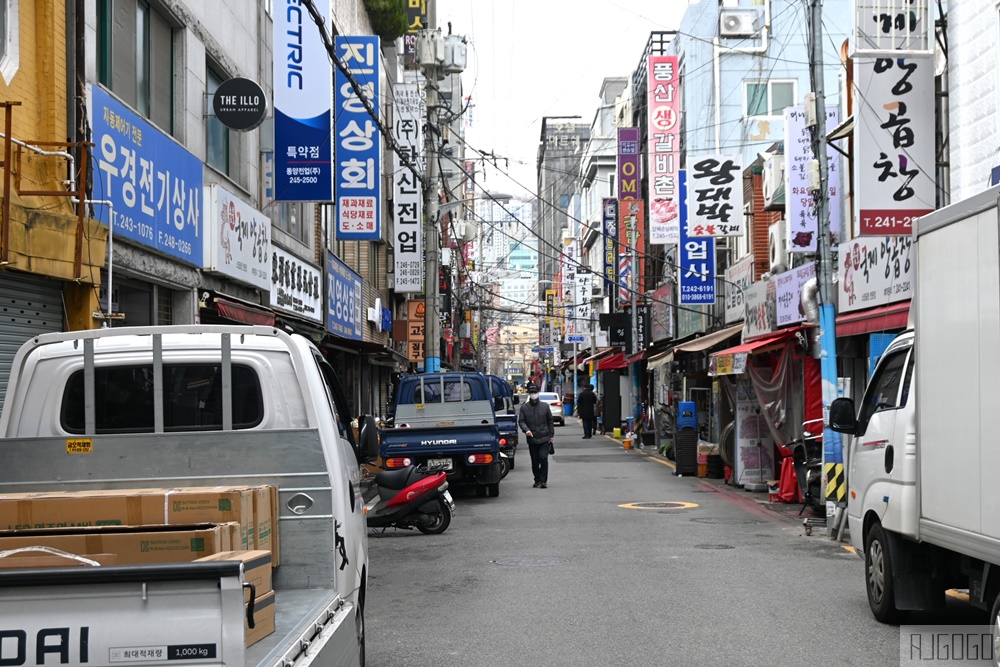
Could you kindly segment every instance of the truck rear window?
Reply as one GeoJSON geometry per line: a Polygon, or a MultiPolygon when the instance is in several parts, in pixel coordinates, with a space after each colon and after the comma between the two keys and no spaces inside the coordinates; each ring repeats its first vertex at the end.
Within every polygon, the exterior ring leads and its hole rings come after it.
{"type": "MultiPolygon", "coordinates": [[[[222,430],[222,370],[220,364],[163,364],[164,431],[222,430]]],[[[97,367],[95,371],[95,427],[97,433],[130,433],[154,431],[153,365],[131,366],[97,367]]],[[[255,371],[250,367],[232,364],[232,416],[234,429],[248,429],[260,424],[263,418],[263,403],[260,383],[255,371]]],[[[80,370],[71,375],[64,393],[60,412],[62,426],[68,433],[85,433],[84,372],[80,370]]]]}
{"type": "Polygon", "coordinates": [[[472,386],[468,381],[447,379],[443,382],[428,382],[416,385],[413,394],[414,398],[413,403],[417,404],[451,402],[470,401],[474,398],[472,386]]]}

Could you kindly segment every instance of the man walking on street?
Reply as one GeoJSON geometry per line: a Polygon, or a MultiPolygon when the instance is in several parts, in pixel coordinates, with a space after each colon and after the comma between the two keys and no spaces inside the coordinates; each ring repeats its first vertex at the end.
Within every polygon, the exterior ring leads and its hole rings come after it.
{"type": "Polygon", "coordinates": [[[528,385],[529,400],[521,406],[518,418],[518,426],[525,433],[530,455],[534,480],[533,488],[547,488],[548,464],[548,458],[550,443],[554,435],[554,423],[551,410],[548,404],[540,401],[538,393],[540,389],[535,385],[528,385]]]}
{"type": "Polygon", "coordinates": [[[593,390],[593,385],[587,384],[581,391],[577,400],[578,414],[583,423],[583,430],[584,434],[583,439],[588,439],[592,437],[594,430],[594,425],[596,414],[597,397],[593,390]]]}

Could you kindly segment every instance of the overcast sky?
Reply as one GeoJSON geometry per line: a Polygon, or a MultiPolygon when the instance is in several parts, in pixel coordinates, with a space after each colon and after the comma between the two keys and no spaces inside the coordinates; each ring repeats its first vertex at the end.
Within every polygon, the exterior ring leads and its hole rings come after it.
{"type": "MultiPolygon", "coordinates": [[[[629,76],[636,69],[651,31],[677,29],[689,0],[437,0],[437,24],[446,32],[450,21],[453,33],[469,37],[469,64],[463,76],[465,94],[473,94],[472,125],[466,129],[466,140],[470,147],[509,158],[509,171],[515,182],[507,181],[496,169],[477,167],[482,185],[488,189],[518,196],[535,192],[537,151],[542,116],[581,116],[581,122],[591,123],[598,108],[601,83],[606,76],[629,76]]],[[[467,148],[467,160],[476,154],[467,148]]]]}

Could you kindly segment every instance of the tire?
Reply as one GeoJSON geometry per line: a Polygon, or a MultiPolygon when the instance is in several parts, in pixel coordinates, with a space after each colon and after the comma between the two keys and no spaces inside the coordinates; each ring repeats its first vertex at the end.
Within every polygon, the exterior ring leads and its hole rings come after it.
{"type": "Polygon", "coordinates": [[[719,452],[723,462],[725,465],[735,469],[735,459],[736,455],[735,448],[735,420],[724,427],[720,435],[720,443],[719,452]]]}
{"type": "Polygon", "coordinates": [[[366,649],[365,626],[364,614],[365,598],[365,587],[362,586],[359,597],[358,609],[356,615],[356,628],[359,645],[359,667],[365,667],[366,663],[366,649]]]}
{"type": "Polygon", "coordinates": [[[515,467],[515,456],[513,453],[508,457],[510,471],[511,469],[512,471],[515,467]]]}
{"type": "Polygon", "coordinates": [[[897,623],[902,613],[895,607],[894,596],[894,586],[892,565],[887,536],[881,524],[877,521],[870,526],[865,539],[865,566],[866,588],[869,604],[874,617],[882,623],[897,623]]]}
{"type": "Polygon", "coordinates": [[[993,657],[994,655],[993,665],[1000,665],[1000,594],[998,594],[993,604],[991,612],[990,621],[992,626],[993,644],[993,657]]]}
{"type": "Polygon", "coordinates": [[[449,527],[452,517],[450,509],[443,498],[437,498],[438,511],[433,514],[434,522],[429,525],[417,525],[419,531],[425,534],[432,535],[441,534],[449,527]]]}
{"type": "Polygon", "coordinates": [[[501,479],[505,478],[508,474],[511,468],[510,459],[506,457],[501,456],[499,458],[501,470],[501,479]]]}
{"type": "Polygon", "coordinates": [[[493,498],[499,497],[500,493],[500,485],[498,481],[497,483],[489,484],[486,488],[487,492],[487,496],[493,498]]]}

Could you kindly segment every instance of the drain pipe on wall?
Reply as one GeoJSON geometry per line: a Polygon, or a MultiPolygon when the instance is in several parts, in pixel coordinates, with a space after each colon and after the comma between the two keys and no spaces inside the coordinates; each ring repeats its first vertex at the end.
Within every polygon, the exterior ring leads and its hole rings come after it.
{"type": "MultiPolygon", "coordinates": [[[[95,200],[87,199],[84,203],[91,206],[98,205],[103,205],[108,207],[109,214],[108,221],[107,275],[107,316],[103,323],[101,328],[111,328],[112,317],[113,291],[113,226],[115,218],[113,201],[107,200],[95,200]]],[[[74,205],[79,205],[79,200],[74,197],[70,199],[74,205]]]]}
{"type": "Polygon", "coordinates": [[[721,97],[721,69],[720,60],[723,49],[728,53],[735,53],[763,55],[767,53],[771,19],[771,2],[767,0],[764,4],[764,24],[760,32],[762,45],[754,47],[722,47],[719,36],[713,37],[713,69],[715,104],[715,149],[717,153],[721,153],[721,108],[722,104],[721,97]]]}

